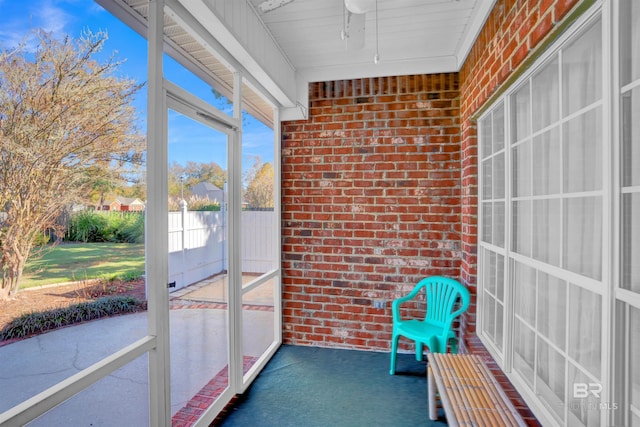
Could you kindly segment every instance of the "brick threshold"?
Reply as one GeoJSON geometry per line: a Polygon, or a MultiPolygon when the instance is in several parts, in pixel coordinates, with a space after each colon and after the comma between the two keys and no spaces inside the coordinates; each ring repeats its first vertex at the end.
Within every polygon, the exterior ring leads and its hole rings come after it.
{"type": "MultiPolygon", "coordinates": [[[[183,309],[220,309],[225,310],[229,307],[227,303],[208,302],[193,301],[176,299],[172,299],[170,302],[170,310],[183,309]]],[[[264,311],[274,311],[274,307],[267,305],[247,304],[243,304],[242,306],[242,310],[264,311]]]]}
{"type": "MultiPolygon", "coordinates": [[[[172,427],[189,427],[195,424],[196,422],[229,385],[228,372],[228,365],[223,368],[182,408],[172,417],[172,427]]],[[[258,359],[257,357],[243,356],[243,372],[245,375],[258,359]]]]}

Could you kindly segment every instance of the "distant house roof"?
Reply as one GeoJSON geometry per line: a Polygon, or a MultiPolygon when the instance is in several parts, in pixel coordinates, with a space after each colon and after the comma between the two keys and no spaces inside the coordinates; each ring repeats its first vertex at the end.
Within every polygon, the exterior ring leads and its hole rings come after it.
{"type": "Polygon", "coordinates": [[[134,210],[136,211],[140,211],[144,210],[145,206],[144,202],[138,198],[131,198],[120,196],[116,196],[116,197],[105,200],[101,208],[99,209],[110,210],[117,210],[130,211],[134,210]]]}
{"type": "Polygon", "coordinates": [[[123,197],[117,196],[114,201],[118,202],[122,205],[130,206],[131,205],[139,204],[144,205],[144,202],[137,198],[131,198],[123,197]]]}
{"type": "Polygon", "coordinates": [[[223,190],[218,187],[210,182],[204,181],[196,184],[190,187],[191,192],[198,197],[207,198],[212,201],[218,201],[223,199],[224,195],[223,190]]]}
{"type": "Polygon", "coordinates": [[[210,182],[206,181],[204,181],[196,184],[191,187],[191,191],[194,192],[194,189],[208,191],[217,191],[215,190],[221,191],[221,189],[214,184],[210,182]]]}
{"type": "Polygon", "coordinates": [[[115,197],[106,199],[104,202],[105,205],[110,205],[116,203],[122,205],[143,204],[145,203],[138,198],[130,198],[121,196],[117,196],[115,197]]]}

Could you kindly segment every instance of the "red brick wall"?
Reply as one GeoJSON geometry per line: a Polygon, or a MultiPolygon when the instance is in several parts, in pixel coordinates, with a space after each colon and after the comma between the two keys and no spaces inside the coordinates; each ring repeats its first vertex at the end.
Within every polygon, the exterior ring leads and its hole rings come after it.
{"type": "Polygon", "coordinates": [[[478,180],[477,155],[476,124],[471,118],[485,103],[489,98],[514,72],[566,15],[580,0],[498,0],[470,52],[459,74],[461,97],[461,164],[462,200],[461,211],[462,249],[461,280],[470,289],[473,296],[471,310],[463,317],[462,327],[466,336],[475,333],[476,321],[475,293],[477,265],[477,185],[478,180]]]}
{"type": "Polygon", "coordinates": [[[476,325],[475,291],[477,270],[477,148],[475,114],[554,29],[579,0],[498,0],[459,74],[394,77],[311,84],[309,120],[283,124],[282,178],[284,319],[284,338],[287,343],[387,350],[389,345],[391,323],[389,301],[408,291],[419,278],[436,273],[460,279],[472,292],[472,305],[461,323],[465,336],[474,336],[476,325]],[[375,300],[386,301],[386,309],[373,308],[375,300]]]}
{"type": "Polygon", "coordinates": [[[460,242],[460,159],[459,98],[457,74],[395,77],[319,83],[311,84],[309,120],[283,123],[282,168],[284,342],[293,344],[381,350],[389,350],[391,333],[391,314],[390,301],[408,292],[420,278],[436,274],[459,278],[461,261],[460,242]],[[374,301],[385,301],[385,308],[374,308],[374,301]]]}

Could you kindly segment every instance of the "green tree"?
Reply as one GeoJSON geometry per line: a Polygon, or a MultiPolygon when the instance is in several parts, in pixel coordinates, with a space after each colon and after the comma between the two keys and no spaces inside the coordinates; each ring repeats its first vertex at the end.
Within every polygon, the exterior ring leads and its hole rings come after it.
{"type": "Polygon", "coordinates": [[[84,197],[83,202],[87,205],[93,206],[99,209],[104,205],[107,200],[116,196],[121,196],[146,200],[146,186],[144,173],[121,172],[107,167],[101,168],[92,168],[93,170],[88,171],[87,178],[90,184],[89,193],[84,197]]]}
{"type": "Polygon", "coordinates": [[[244,198],[250,208],[274,208],[274,170],[271,163],[262,163],[260,157],[256,157],[255,161],[251,168],[248,172],[245,177],[246,188],[244,198]]]}
{"type": "Polygon", "coordinates": [[[189,187],[185,181],[185,175],[184,168],[180,163],[174,162],[169,166],[168,173],[168,193],[170,197],[180,198],[183,190],[185,191],[185,197],[188,196],[189,187]]]}
{"type": "Polygon", "coordinates": [[[227,178],[227,172],[215,162],[203,163],[188,161],[184,166],[176,162],[172,163],[169,168],[169,195],[173,197],[181,197],[182,183],[184,186],[184,194],[185,198],[192,194],[189,189],[194,185],[201,182],[209,182],[222,189],[227,178]]]}
{"type": "Polygon", "coordinates": [[[0,213],[0,268],[1,276],[0,299],[6,299],[17,292],[19,280],[26,262],[33,253],[35,240],[44,230],[53,229],[61,234],[56,219],[65,207],[86,197],[99,179],[109,179],[131,173],[133,166],[141,163],[145,139],[136,127],[136,113],[131,101],[143,85],[113,75],[121,64],[113,56],[100,62],[92,58],[102,49],[107,36],[104,32],[93,34],[87,31],[79,38],[56,39],[50,33],[35,32],[37,50],[30,50],[26,41],[16,48],[0,50],[0,213]]]}
{"type": "Polygon", "coordinates": [[[140,179],[132,182],[130,180],[128,183],[117,188],[117,193],[125,197],[133,198],[137,198],[143,201],[147,200],[146,199],[146,183],[144,179],[140,179]]]}
{"type": "Polygon", "coordinates": [[[98,209],[102,209],[103,206],[106,200],[118,187],[117,183],[110,179],[106,178],[96,178],[93,182],[91,188],[90,198],[93,205],[98,209]]]}

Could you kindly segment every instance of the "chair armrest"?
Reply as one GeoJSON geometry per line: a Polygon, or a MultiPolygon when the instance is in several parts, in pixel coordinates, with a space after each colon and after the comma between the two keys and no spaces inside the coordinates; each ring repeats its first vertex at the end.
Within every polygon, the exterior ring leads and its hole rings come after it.
{"type": "Polygon", "coordinates": [[[450,329],[451,328],[453,323],[460,315],[466,311],[466,309],[460,308],[459,309],[451,313],[448,317],[444,325],[444,327],[445,331],[450,329]]]}
{"type": "Polygon", "coordinates": [[[470,301],[469,295],[462,295],[458,309],[451,313],[445,326],[445,330],[450,330],[453,322],[468,309],[470,301]]]}
{"type": "Polygon", "coordinates": [[[412,299],[414,295],[410,294],[407,295],[396,299],[392,302],[392,309],[393,321],[396,322],[402,321],[401,320],[400,305],[403,303],[412,299]]]}
{"type": "Polygon", "coordinates": [[[452,320],[458,317],[466,311],[467,311],[470,304],[470,296],[468,293],[464,293],[460,295],[460,297],[458,309],[454,311],[451,315],[451,320],[452,320]]]}

